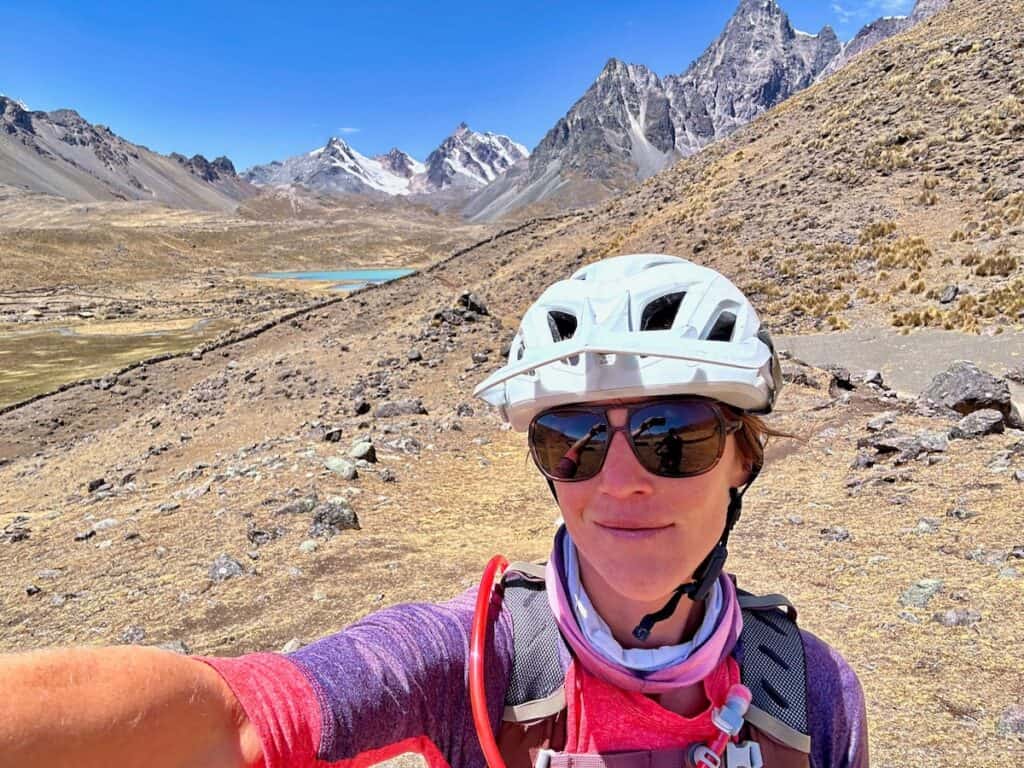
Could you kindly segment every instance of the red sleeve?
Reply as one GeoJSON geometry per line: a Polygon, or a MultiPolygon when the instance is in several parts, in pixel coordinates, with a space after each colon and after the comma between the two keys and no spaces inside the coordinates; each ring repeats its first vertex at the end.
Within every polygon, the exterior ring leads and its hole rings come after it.
{"type": "Polygon", "coordinates": [[[194,657],[215,669],[230,688],[259,734],[265,768],[311,768],[316,765],[322,730],[321,708],[313,687],[301,669],[282,655],[271,653],[256,653],[234,658],[194,657]]]}

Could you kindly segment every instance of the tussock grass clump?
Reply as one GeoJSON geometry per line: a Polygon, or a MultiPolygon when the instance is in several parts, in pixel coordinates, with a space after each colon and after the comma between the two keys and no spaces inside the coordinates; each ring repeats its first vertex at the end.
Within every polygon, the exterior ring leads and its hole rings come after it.
{"type": "Polygon", "coordinates": [[[885,237],[895,232],[897,225],[891,221],[875,222],[870,224],[861,232],[859,240],[861,245],[865,245],[885,237]]]}
{"type": "Polygon", "coordinates": [[[915,237],[903,237],[895,241],[883,243],[876,242],[868,246],[867,256],[874,259],[879,267],[894,269],[905,268],[915,270],[920,270],[927,266],[933,254],[923,238],[915,237]]]}
{"type": "Polygon", "coordinates": [[[1007,277],[1014,273],[1018,267],[1018,261],[1017,257],[1010,254],[1005,249],[1001,249],[1001,253],[986,258],[978,264],[974,271],[977,276],[996,276],[1007,277]]]}

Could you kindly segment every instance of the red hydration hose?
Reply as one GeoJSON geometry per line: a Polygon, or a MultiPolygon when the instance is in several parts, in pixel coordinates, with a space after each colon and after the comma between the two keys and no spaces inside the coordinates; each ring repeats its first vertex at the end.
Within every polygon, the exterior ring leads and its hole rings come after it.
{"type": "Polygon", "coordinates": [[[482,750],[489,768],[506,768],[495,738],[489,716],[486,698],[485,667],[485,646],[490,625],[489,618],[490,601],[495,587],[499,584],[509,562],[503,555],[495,555],[487,564],[482,577],[477,595],[470,644],[469,673],[469,695],[474,724],[482,750]]]}

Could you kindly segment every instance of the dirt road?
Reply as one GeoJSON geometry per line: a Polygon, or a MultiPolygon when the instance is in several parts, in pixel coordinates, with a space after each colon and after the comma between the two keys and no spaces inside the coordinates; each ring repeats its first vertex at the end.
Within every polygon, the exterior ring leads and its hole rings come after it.
{"type": "MultiPolygon", "coordinates": [[[[823,334],[778,337],[776,341],[780,348],[813,365],[838,364],[854,369],[872,369],[882,371],[885,382],[902,394],[915,395],[921,392],[936,374],[945,369],[955,360],[970,360],[995,375],[1003,375],[1010,369],[1024,365],[1024,333],[1005,333],[990,337],[930,329],[918,330],[909,335],[901,335],[893,328],[875,328],[823,334]]],[[[1024,387],[1010,382],[1011,394],[1019,409],[1024,407],[1024,387]]]]}

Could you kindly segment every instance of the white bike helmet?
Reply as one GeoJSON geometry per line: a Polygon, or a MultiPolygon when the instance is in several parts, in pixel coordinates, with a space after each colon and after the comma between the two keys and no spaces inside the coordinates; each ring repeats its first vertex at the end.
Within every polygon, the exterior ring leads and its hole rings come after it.
{"type": "Polygon", "coordinates": [[[769,414],[782,383],[779,363],[770,338],[747,298],[722,274],[672,255],[636,254],[607,259],[581,268],[569,279],[553,283],[526,312],[511,346],[507,364],[478,385],[473,393],[498,408],[516,431],[525,431],[535,415],[556,405],[606,399],[691,394],[713,398],[750,413],[769,414]]]}

